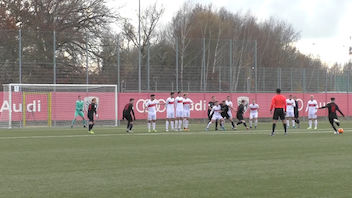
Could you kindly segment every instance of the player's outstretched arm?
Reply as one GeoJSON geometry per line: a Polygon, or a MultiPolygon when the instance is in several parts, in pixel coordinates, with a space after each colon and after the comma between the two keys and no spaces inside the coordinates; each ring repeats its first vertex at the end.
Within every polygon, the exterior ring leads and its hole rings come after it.
{"type": "Polygon", "coordinates": [[[344,118],[345,116],[336,104],[337,110],[344,118]]]}

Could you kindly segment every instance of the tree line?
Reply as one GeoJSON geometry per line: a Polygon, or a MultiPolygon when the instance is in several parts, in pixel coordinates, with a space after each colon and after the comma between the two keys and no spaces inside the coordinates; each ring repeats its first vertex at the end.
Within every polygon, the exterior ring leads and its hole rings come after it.
{"type": "MultiPolygon", "coordinates": [[[[119,10],[111,10],[103,0],[1,0],[0,5],[0,64],[2,71],[0,75],[0,83],[18,82],[19,61],[22,61],[22,82],[33,83],[52,83],[54,63],[56,67],[57,83],[85,83],[87,64],[89,68],[89,83],[117,84],[117,65],[120,64],[120,81],[126,84],[127,89],[137,90],[138,68],[138,48],[140,43],[143,90],[147,89],[147,78],[158,83],[160,87],[169,90],[171,86],[176,86],[176,77],[180,89],[186,89],[187,85],[192,86],[192,90],[215,90],[219,89],[237,91],[247,89],[253,90],[256,79],[259,90],[263,87],[263,92],[268,87],[276,87],[277,83],[272,76],[263,72],[279,68],[306,68],[306,77],[318,74],[315,78],[325,78],[327,74],[339,75],[350,68],[347,64],[342,71],[339,65],[329,68],[320,60],[301,53],[293,44],[299,40],[300,36],[289,23],[273,18],[262,21],[258,20],[252,12],[243,13],[239,12],[234,13],[224,8],[218,8],[212,5],[194,4],[186,1],[169,22],[164,27],[159,24],[165,10],[156,3],[141,11],[141,38],[138,37],[138,26],[129,19],[119,14],[119,10]],[[115,33],[111,28],[111,24],[119,24],[119,32],[115,33]],[[21,30],[22,46],[19,50],[19,30],[21,30]],[[255,78],[255,67],[257,67],[257,75],[255,78]],[[263,86],[258,82],[266,82],[263,86]],[[18,60],[21,53],[22,59],[18,60]]],[[[307,78],[306,88],[319,86],[319,81],[309,82],[311,78],[307,78]]],[[[299,85],[295,84],[296,89],[304,89],[299,85]]]]}

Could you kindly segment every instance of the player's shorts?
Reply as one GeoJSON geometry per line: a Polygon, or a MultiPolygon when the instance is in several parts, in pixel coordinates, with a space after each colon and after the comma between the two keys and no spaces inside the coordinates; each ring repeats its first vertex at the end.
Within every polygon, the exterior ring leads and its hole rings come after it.
{"type": "Polygon", "coordinates": [[[89,120],[89,122],[94,122],[94,115],[92,114],[87,114],[87,116],[89,120]]]}
{"type": "Polygon", "coordinates": [[[128,113],[125,114],[124,112],[123,116],[126,120],[131,122],[132,121],[133,121],[131,114],[126,114],[128,113]]]}
{"type": "Polygon", "coordinates": [[[278,120],[280,117],[280,120],[285,120],[285,113],[283,108],[275,108],[273,118],[273,120],[278,120]]]}
{"type": "Polygon", "coordinates": [[[225,112],[226,113],[222,112],[224,113],[221,113],[221,115],[223,118],[230,119],[230,115],[229,114],[225,112]]]}
{"type": "Polygon", "coordinates": [[[190,111],[188,110],[184,110],[183,113],[183,117],[188,118],[190,118],[190,111]]]}
{"type": "Polygon", "coordinates": [[[244,120],[243,115],[244,114],[236,114],[236,118],[239,120],[244,120]]]}
{"type": "Polygon", "coordinates": [[[167,117],[165,117],[171,119],[175,118],[175,112],[173,111],[167,111],[167,117]]]}
{"type": "Polygon", "coordinates": [[[227,115],[232,118],[232,113],[233,112],[229,111],[228,110],[227,115]]]}
{"type": "Polygon", "coordinates": [[[328,116],[330,124],[331,123],[335,122],[334,121],[334,119],[338,119],[336,112],[335,114],[333,114],[335,113],[331,114],[328,116]]]}
{"type": "Polygon", "coordinates": [[[288,111],[287,112],[286,117],[294,117],[294,111],[292,110],[288,111]]]}
{"type": "Polygon", "coordinates": [[[176,116],[177,118],[182,117],[183,117],[183,110],[176,110],[176,116]]]}
{"type": "Polygon", "coordinates": [[[258,112],[254,112],[256,113],[250,113],[249,118],[250,119],[257,119],[258,117],[258,112]]]}
{"type": "Polygon", "coordinates": [[[83,111],[76,110],[75,113],[74,117],[75,115],[75,117],[79,116],[84,117],[84,115],[83,111]]]}
{"type": "Polygon", "coordinates": [[[316,112],[308,112],[308,119],[317,119],[317,115],[316,112]]]}
{"type": "Polygon", "coordinates": [[[215,112],[212,116],[212,120],[219,120],[224,118],[219,114],[215,114],[215,112]]]}
{"type": "Polygon", "coordinates": [[[148,121],[155,120],[156,120],[156,113],[157,112],[153,113],[148,112],[148,121]]]}

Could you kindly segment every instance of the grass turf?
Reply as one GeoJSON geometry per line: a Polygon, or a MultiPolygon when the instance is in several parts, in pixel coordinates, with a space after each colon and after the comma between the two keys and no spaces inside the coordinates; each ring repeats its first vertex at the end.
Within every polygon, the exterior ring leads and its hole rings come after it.
{"type": "Polygon", "coordinates": [[[163,132],[164,124],[158,123],[158,133],[145,133],[145,125],[136,125],[134,134],[125,134],[124,127],[114,128],[105,128],[95,127],[96,135],[88,135],[84,128],[50,128],[0,130],[0,166],[1,170],[0,185],[0,197],[78,197],[124,197],[228,197],[268,197],[272,198],[295,197],[303,198],[308,197],[350,197],[352,193],[350,186],[352,151],[352,123],[344,121],[345,134],[334,136],[327,122],[319,122],[319,130],[291,129],[288,136],[283,136],[281,124],[277,127],[278,134],[273,137],[269,136],[271,127],[270,123],[260,123],[258,129],[246,131],[241,126],[239,131],[204,132],[204,124],[192,124],[190,132],[163,132]]]}

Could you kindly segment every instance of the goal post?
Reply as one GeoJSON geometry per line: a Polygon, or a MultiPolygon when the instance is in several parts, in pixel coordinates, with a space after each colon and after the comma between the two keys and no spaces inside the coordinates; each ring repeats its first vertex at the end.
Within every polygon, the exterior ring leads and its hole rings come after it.
{"type": "MultiPolygon", "coordinates": [[[[71,126],[71,123],[74,118],[76,110],[76,103],[79,95],[84,103],[84,107],[83,112],[85,120],[87,120],[87,110],[92,98],[96,98],[97,102],[97,112],[99,116],[96,120],[96,125],[113,126],[118,126],[118,104],[117,85],[104,85],[96,84],[92,85],[82,84],[7,84],[3,86],[3,103],[0,114],[0,127],[6,127],[10,128],[17,127],[37,127],[42,126],[46,127],[71,126]]],[[[74,127],[83,126],[82,118],[79,116],[75,119],[79,122],[74,125],[74,127]]]]}

